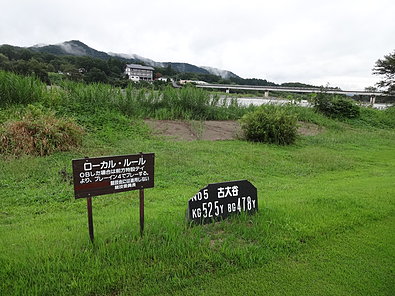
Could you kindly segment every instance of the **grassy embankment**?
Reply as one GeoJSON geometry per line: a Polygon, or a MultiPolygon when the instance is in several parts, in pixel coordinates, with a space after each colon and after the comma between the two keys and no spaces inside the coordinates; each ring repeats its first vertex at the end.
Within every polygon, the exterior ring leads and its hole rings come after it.
{"type": "MultiPolygon", "coordinates": [[[[209,142],[173,142],[153,136],[139,118],[157,114],[158,118],[176,118],[183,114],[196,114],[197,109],[209,114],[224,118],[238,117],[246,111],[234,106],[229,110],[177,102],[180,97],[175,94],[172,105],[161,102],[146,102],[154,93],[126,89],[126,96],[117,95],[120,90],[101,85],[87,86],[70,84],[61,89],[43,90],[37,98],[1,105],[0,122],[22,117],[26,103],[56,111],[59,116],[73,117],[86,131],[82,147],[70,152],[60,152],[44,157],[20,156],[2,156],[0,160],[0,295],[137,295],[178,294],[195,295],[225,294],[246,295],[391,295],[395,289],[394,278],[394,240],[395,152],[394,113],[364,109],[360,119],[345,122],[328,119],[308,109],[287,107],[301,119],[321,125],[325,129],[320,135],[300,137],[295,145],[284,147],[235,141],[209,142]],[[133,191],[114,195],[95,197],[93,203],[96,240],[94,245],[89,244],[85,200],[74,200],[70,183],[71,159],[89,156],[132,154],[140,151],[156,153],[156,188],[146,190],[146,230],[143,239],[139,236],[138,193],[133,191]],[[188,228],[184,219],[187,200],[201,188],[210,183],[246,178],[258,188],[260,212],[253,216],[238,216],[220,223],[188,228]],[[152,109],[151,104],[163,104],[161,108],[152,109]],[[136,104],[127,102],[128,92],[136,104]],[[143,103],[148,105],[136,111],[143,103]]],[[[191,93],[190,100],[205,93],[183,90],[191,93]]]]}

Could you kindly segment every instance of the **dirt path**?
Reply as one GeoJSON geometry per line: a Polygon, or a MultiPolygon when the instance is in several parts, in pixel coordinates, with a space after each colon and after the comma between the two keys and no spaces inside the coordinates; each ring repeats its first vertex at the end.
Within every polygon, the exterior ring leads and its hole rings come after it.
{"type": "MultiPolygon", "coordinates": [[[[239,139],[242,135],[240,124],[236,121],[192,121],[170,120],[145,120],[146,124],[154,131],[154,134],[170,137],[176,140],[183,140],[187,141],[200,140],[210,140],[208,141],[226,140],[239,139]]],[[[298,134],[312,136],[322,132],[322,128],[314,124],[309,123],[299,122],[298,134]]]]}

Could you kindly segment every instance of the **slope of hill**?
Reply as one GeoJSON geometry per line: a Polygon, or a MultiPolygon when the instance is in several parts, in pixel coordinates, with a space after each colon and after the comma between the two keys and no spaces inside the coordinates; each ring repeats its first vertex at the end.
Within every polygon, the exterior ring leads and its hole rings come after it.
{"type": "Polygon", "coordinates": [[[206,70],[211,74],[213,74],[219,76],[224,79],[236,78],[240,78],[239,76],[230,71],[218,69],[216,68],[205,66],[200,67],[206,70]]]}
{"type": "Polygon", "coordinates": [[[104,52],[96,50],[77,40],[72,40],[68,41],[59,44],[51,45],[46,45],[42,46],[38,45],[27,48],[39,52],[44,52],[57,55],[66,55],[85,56],[89,56],[95,58],[109,59],[111,56],[104,52]]]}
{"type": "Polygon", "coordinates": [[[235,74],[226,70],[222,70],[210,67],[201,67],[187,63],[173,62],[157,62],[147,58],[134,54],[111,53],[113,52],[106,53],[92,48],[78,40],[71,40],[59,44],[49,45],[37,45],[27,48],[39,52],[43,52],[58,55],[89,56],[95,58],[108,59],[112,57],[120,58],[126,60],[133,60],[155,67],[166,67],[170,65],[172,69],[178,72],[185,73],[212,74],[219,76],[226,79],[233,77],[240,77],[235,74]]]}
{"type": "Polygon", "coordinates": [[[219,76],[224,79],[235,78],[240,78],[239,76],[230,71],[224,70],[206,66],[196,66],[188,63],[166,62],[157,62],[148,58],[143,57],[136,54],[122,54],[109,52],[108,54],[112,56],[127,59],[134,59],[144,63],[149,66],[156,67],[164,68],[170,65],[172,69],[178,72],[185,73],[213,74],[214,75],[219,76]]]}
{"type": "MultiPolygon", "coordinates": [[[[158,73],[164,76],[180,79],[203,80],[210,83],[215,83],[257,85],[263,86],[268,85],[279,85],[266,79],[250,78],[243,78],[230,71],[220,69],[207,66],[197,66],[189,63],[171,62],[158,62],[148,58],[135,54],[128,54],[99,51],[90,47],[82,42],[77,40],[72,40],[61,43],[49,45],[47,44],[39,44],[25,48],[5,44],[0,46],[0,52],[6,56],[6,62],[0,65],[0,69],[8,70],[12,69],[17,73],[24,75],[33,73],[38,76],[44,81],[49,82],[48,76],[48,72],[62,72],[73,73],[82,68],[87,71],[86,74],[76,73],[74,79],[92,82],[126,83],[121,81],[125,64],[130,63],[139,63],[155,67],[158,73]],[[54,62],[50,61],[55,59],[51,55],[55,56],[61,60],[54,62]],[[95,59],[97,61],[89,61],[85,58],[95,59]],[[43,62],[37,64],[37,60],[43,62]],[[102,73],[98,73],[97,69],[99,69],[102,73]],[[16,60],[22,60],[20,63],[16,60]],[[92,67],[94,71],[91,74],[92,67]]],[[[291,84],[305,85],[297,82],[291,84]]]]}
{"type": "Polygon", "coordinates": [[[109,52],[108,54],[113,57],[114,57],[127,60],[133,60],[144,63],[146,65],[154,67],[161,68],[165,67],[163,63],[154,61],[148,58],[146,58],[136,54],[129,54],[117,53],[109,52]]]}
{"type": "Polygon", "coordinates": [[[170,62],[166,62],[162,64],[166,67],[170,66],[173,70],[184,73],[190,73],[207,74],[211,74],[210,72],[202,68],[191,64],[185,63],[178,63],[170,62]]]}

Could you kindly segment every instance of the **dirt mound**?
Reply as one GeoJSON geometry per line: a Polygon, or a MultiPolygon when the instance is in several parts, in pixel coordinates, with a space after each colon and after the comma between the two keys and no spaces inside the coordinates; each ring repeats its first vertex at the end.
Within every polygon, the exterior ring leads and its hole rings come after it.
{"type": "Polygon", "coordinates": [[[163,120],[145,120],[148,126],[152,128],[155,134],[172,137],[176,140],[184,140],[188,141],[197,140],[208,140],[212,141],[221,140],[229,140],[238,138],[241,131],[239,123],[235,121],[185,121],[163,120]]]}
{"type": "MultiPolygon", "coordinates": [[[[236,121],[191,121],[169,120],[145,120],[146,124],[153,130],[155,135],[161,135],[172,138],[176,140],[184,140],[188,141],[199,140],[207,140],[211,141],[224,140],[231,140],[240,138],[242,135],[240,124],[236,121]]],[[[311,136],[322,132],[322,128],[314,124],[309,123],[299,122],[298,134],[311,136]]]]}

